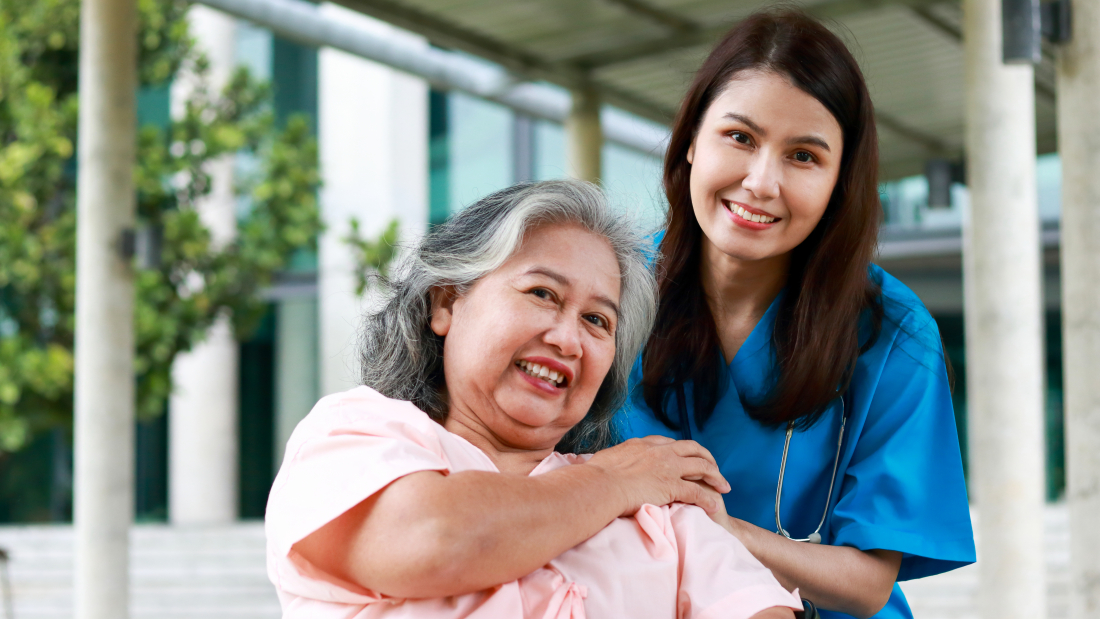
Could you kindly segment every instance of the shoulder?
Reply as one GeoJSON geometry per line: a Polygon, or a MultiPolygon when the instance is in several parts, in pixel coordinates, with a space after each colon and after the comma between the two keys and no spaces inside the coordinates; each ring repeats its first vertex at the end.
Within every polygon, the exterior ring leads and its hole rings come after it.
{"type": "Polygon", "coordinates": [[[912,354],[925,354],[930,352],[942,357],[942,345],[937,323],[918,296],[907,286],[877,265],[870,265],[870,276],[880,287],[880,298],[882,305],[882,326],[878,339],[872,348],[905,348],[912,354]]]}
{"type": "Polygon", "coordinates": [[[896,325],[915,326],[920,327],[933,320],[930,313],[917,295],[907,286],[895,277],[877,265],[871,265],[869,272],[870,278],[879,285],[884,314],[884,318],[896,325]]]}
{"type": "Polygon", "coordinates": [[[270,490],[265,518],[269,549],[274,549],[286,582],[317,581],[295,568],[289,567],[291,546],[401,477],[418,471],[451,471],[453,467],[446,448],[448,432],[410,403],[391,399],[365,386],[322,398],[291,435],[281,466],[270,490]]]}
{"type": "Polygon", "coordinates": [[[417,439],[437,438],[440,431],[446,432],[425,413],[410,402],[389,398],[365,385],[350,390],[330,395],[321,399],[295,429],[291,436],[287,446],[288,453],[292,453],[303,444],[323,437],[352,434],[379,435],[417,439]]]}

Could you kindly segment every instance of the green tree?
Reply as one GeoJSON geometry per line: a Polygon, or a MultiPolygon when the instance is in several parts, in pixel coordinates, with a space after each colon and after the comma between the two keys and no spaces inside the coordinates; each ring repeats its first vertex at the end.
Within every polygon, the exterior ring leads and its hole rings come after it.
{"type": "MultiPolygon", "coordinates": [[[[312,246],[321,227],[315,195],[319,184],[317,149],[305,118],[291,118],[283,129],[275,127],[267,86],[240,69],[223,90],[214,93],[208,86],[208,62],[194,49],[184,16],[189,4],[182,0],[139,0],[140,75],[143,87],[164,86],[184,67],[196,74],[199,84],[187,101],[185,113],[166,128],[145,127],[140,130],[136,176],[139,226],[160,231],[163,241],[159,264],[136,270],[136,377],[139,418],[158,416],[171,389],[170,368],[176,355],[191,348],[219,315],[230,313],[239,338],[255,327],[264,307],[258,295],[296,250],[312,246]],[[233,243],[215,247],[194,206],[211,189],[206,163],[229,153],[247,153],[258,162],[256,175],[241,180],[239,192],[251,204],[233,243]]],[[[79,0],[6,0],[0,4],[0,455],[20,449],[35,432],[71,425],[72,409],[76,213],[74,144],[76,139],[79,0]]]]}
{"type": "Polygon", "coordinates": [[[350,219],[350,230],[343,240],[351,247],[356,261],[356,294],[362,296],[380,275],[383,282],[388,275],[388,267],[396,256],[400,228],[398,219],[391,219],[377,239],[367,239],[361,233],[359,219],[354,217],[350,219]]]}

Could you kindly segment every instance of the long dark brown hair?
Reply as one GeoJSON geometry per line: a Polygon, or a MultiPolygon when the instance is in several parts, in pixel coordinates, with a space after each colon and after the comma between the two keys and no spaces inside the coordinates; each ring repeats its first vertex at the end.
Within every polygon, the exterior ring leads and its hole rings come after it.
{"type": "Polygon", "coordinates": [[[869,267],[875,251],[881,211],[877,189],[878,151],[873,107],[859,66],[842,41],[816,20],[794,9],[760,12],[738,24],[718,43],[696,74],[676,118],[664,165],[664,185],[669,205],[658,271],[660,302],[656,325],[643,356],[643,396],[648,406],[668,427],[679,427],[668,415],[669,398],[675,394],[682,415],[685,410],[685,383],[691,383],[696,423],[701,427],[712,414],[726,386],[720,343],[700,278],[701,229],[693,213],[689,183],[691,168],[686,157],[706,110],[740,72],[754,70],[779,74],[823,104],[837,120],[844,138],[839,175],[823,217],[807,239],[792,251],[785,291],[777,311],[772,340],[777,371],[763,400],[743,403],[749,416],[768,426],[794,421],[800,428],[814,424],[832,400],[847,391],[857,357],[872,344],[880,332],[883,313],[880,286],[869,277],[869,267]],[[860,342],[860,318],[869,326],[860,342]]]}

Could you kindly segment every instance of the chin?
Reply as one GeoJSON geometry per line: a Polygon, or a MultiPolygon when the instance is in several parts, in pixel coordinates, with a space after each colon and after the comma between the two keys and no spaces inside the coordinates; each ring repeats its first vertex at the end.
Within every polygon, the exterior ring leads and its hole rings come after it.
{"type": "Polygon", "coordinates": [[[538,446],[531,449],[544,448],[548,442],[551,446],[557,443],[564,434],[576,424],[563,425],[560,411],[555,414],[541,414],[527,409],[518,414],[508,414],[508,416],[519,429],[515,428],[514,437],[518,444],[540,445],[538,446]],[[552,435],[557,438],[546,439],[552,435]]]}
{"type": "Polygon", "coordinates": [[[503,402],[497,405],[505,417],[518,426],[536,428],[542,427],[551,423],[560,416],[560,411],[540,410],[539,402],[520,403],[518,404],[503,402]]]}
{"type": "Polygon", "coordinates": [[[749,262],[763,260],[771,257],[776,253],[767,248],[761,247],[757,247],[755,243],[747,243],[741,239],[725,239],[720,243],[714,243],[716,249],[730,258],[737,260],[749,262]]]}

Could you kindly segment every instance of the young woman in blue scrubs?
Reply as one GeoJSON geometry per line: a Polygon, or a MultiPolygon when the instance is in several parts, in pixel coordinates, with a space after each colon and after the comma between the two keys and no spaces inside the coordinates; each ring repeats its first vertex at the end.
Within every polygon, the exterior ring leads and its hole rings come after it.
{"type": "Polygon", "coordinates": [[[624,438],[654,435],[694,439],[711,451],[733,490],[724,497],[728,516],[718,518],[786,585],[818,604],[824,617],[912,617],[897,581],[931,576],[975,561],[975,553],[948,377],[937,326],[917,296],[873,263],[881,210],[877,189],[877,140],[873,108],[860,69],[842,42],[826,28],[798,11],[759,13],[741,23],[716,47],[696,75],[676,119],[665,163],[664,182],[670,206],[657,265],[661,300],[656,327],[635,370],[632,398],[620,418],[624,438]]]}

